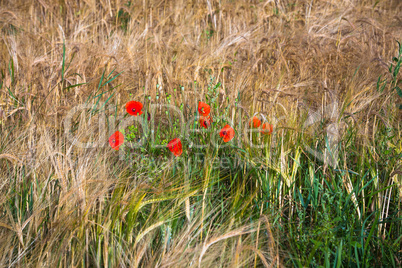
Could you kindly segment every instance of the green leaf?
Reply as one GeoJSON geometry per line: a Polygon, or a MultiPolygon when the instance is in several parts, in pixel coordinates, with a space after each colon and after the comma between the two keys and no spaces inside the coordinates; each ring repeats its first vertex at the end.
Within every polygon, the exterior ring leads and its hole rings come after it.
{"type": "Polygon", "coordinates": [[[381,78],[382,75],[380,75],[377,81],[377,86],[376,84],[377,90],[378,92],[380,90],[381,78]]]}
{"type": "Polygon", "coordinates": [[[398,87],[400,86],[396,86],[395,88],[399,96],[402,97],[402,92],[401,88],[398,87]]]}
{"type": "Polygon", "coordinates": [[[7,88],[10,95],[16,102],[18,102],[17,98],[15,96],[12,92],[9,87],[5,87],[7,88]]]}
{"type": "MultiPolygon", "coordinates": [[[[357,267],[360,268],[359,262],[360,263],[358,250],[356,249],[358,248],[355,243],[354,248],[355,255],[357,267]]],[[[360,245],[359,250],[361,247],[361,245],[359,244],[360,245]]]]}
{"type": "Polygon", "coordinates": [[[87,84],[85,83],[78,83],[80,84],[71,85],[67,87],[63,88],[65,89],[68,89],[83,85],[87,84]]]}
{"type": "Polygon", "coordinates": [[[395,67],[393,74],[394,79],[396,79],[399,72],[400,67],[402,60],[398,61],[398,62],[395,67]]]}
{"type": "Polygon", "coordinates": [[[106,104],[111,98],[114,94],[116,92],[113,92],[108,98],[105,102],[100,109],[104,109],[102,108],[105,107],[106,104]]]}
{"type": "Polygon", "coordinates": [[[11,84],[13,84],[14,80],[14,63],[12,57],[10,60],[9,67],[9,71],[11,80],[11,84]]]}
{"type": "Polygon", "coordinates": [[[356,241],[353,241],[349,244],[353,247],[355,247],[360,249],[361,247],[362,249],[362,245],[356,241]]]}
{"type": "MultiPolygon", "coordinates": [[[[105,86],[105,85],[110,83],[111,82],[120,75],[123,71],[121,72],[110,79],[102,85],[102,87],[105,86]]],[[[110,76],[114,70],[109,74],[108,78],[109,76],[110,78],[110,76]]]]}
{"type": "Polygon", "coordinates": [[[371,238],[373,237],[375,229],[376,230],[377,230],[378,222],[380,214],[380,213],[377,212],[375,217],[374,222],[371,226],[371,228],[368,236],[365,242],[364,247],[364,255],[365,255],[369,247],[371,238]]]}
{"type": "Polygon", "coordinates": [[[343,241],[342,239],[337,249],[337,253],[334,265],[334,267],[339,268],[341,266],[342,262],[341,258],[343,245],[343,241]]]}
{"type": "Polygon", "coordinates": [[[61,77],[62,81],[64,80],[65,64],[65,40],[63,40],[63,51],[62,66],[61,77]]]}
{"type": "Polygon", "coordinates": [[[307,263],[308,265],[309,267],[310,265],[310,264],[313,258],[315,253],[317,250],[322,244],[322,242],[317,241],[313,240],[312,241],[315,245],[313,249],[310,252],[307,263]]]}
{"type": "Polygon", "coordinates": [[[104,78],[104,73],[105,75],[106,67],[103,72],[100,80],[99,83],[97,91],[98,93],[98,91],[102,86],[102,82],[104,78]]]}

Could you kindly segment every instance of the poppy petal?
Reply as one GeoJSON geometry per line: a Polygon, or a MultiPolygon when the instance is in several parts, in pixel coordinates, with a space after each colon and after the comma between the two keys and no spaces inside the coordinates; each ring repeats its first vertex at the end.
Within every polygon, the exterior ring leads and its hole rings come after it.
{"type": "Polygon", "coordinates": [[[220,133],[220,137],[222,137],[224,141],[224,142],[228,142],[232,140],[233,139],[235,134],[234,130],[231,126],[227,124],[224,128],[221,129],[220,133]]]}
{"type": "Polygon", "coordinates": [[[268,123],[264,123],[262,126],[262,128],[261,133],[264,134],[271,134],[273,131],[273,125],[268,123]]]}
{"type": "Polygon", "coordinates": [[[124,142],[124,136],[120,131],[116,131],[116,132],[112,134],[109,138],[109,143],[112,148],[116,150],[119,150],[119,148],[124,142]]]}
{"type": "Polygon", "coordinates": [[[142,113],[143,104],[140,102],[134,101],[130,101],[128,102],[127,102],[125,107],[128,114],[135,116],[143,114],[142,113]]]}
{"type": "Polygon", "coordinates": [[[261,124],[261,122],[259,118],[255,116],[249,121],[249,126],[254,128],[258,128],[261,124]]]}
{"type": "Polygon", "coordinates": [[[200,101],[198,104],[198,109],[199,113],[203,116],[208,116],[210,112],[210,107],[209,105],[205,103],[200,101]]]}
{"type": "Polygon", "coordinates": [[[176,138],[169,142],[167,146],[170,151],[176,156],[180,156],[182,153],[182,144],[180,139],[176,138]]]}
{"type": "Polygon", "coordinates": [[[208,128],[211,124],[212,120],[210,116],[204,117],[205,116],[201,116],[199,120],[201,127],[206,128],[208,128]]]}

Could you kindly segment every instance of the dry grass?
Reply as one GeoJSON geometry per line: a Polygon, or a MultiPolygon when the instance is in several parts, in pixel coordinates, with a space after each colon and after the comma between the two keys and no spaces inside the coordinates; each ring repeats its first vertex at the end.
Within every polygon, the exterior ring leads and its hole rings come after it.
{"type": "MultiPolygon", "coordinates": [[[[401,39],[401,5],[396,1],[384,1],[373,7],[376,1],[321,1],[317,2],[299,1],[292,2],[278,1],[253,2],[239,1],[190,1],[153,1],[135,2],[128,8],[125,2],[95,1],[54,2],[44,0],[34,4],[12,1],[3,1],[1,11],[2,16],[1,27],[3,33],[0,58],[5,71],[10,58],[13,58],[17,76],[15,97],[25,96],[25,113],[53,117],[85,99],[94,89],[105,67],[110,70],[124,71],[119,80],[122,86],[117,89],[114,101],[121,106],[128,98],[128,94],[138,97],[145,92],[155,97],[157,84],[161,85],[166,94],[181,85],[192,85],[194,81],[198,81],[201,97],[211,74],[222,82],[224,87],[228,89],[228,96],[233,100],[238,92],[245,92],[259,100],[270,101],[269,96],[277,94],[288,101],[308,99],[319,100],[325,92],[340,94],[349,91],[351,75],[360,67],[353,83],[356,92],[377,80],[378,74],[385,71],[397,45],[395,41],[401,39]],[[89,84],[64,92],[58,83],[60,79],[63,38],[65,39],[67,63],[75,55],[65,75],[67,85],[81,83],[89,84]],[[121,20],[115,17],[120,8],[131,15],[124,32],[121,28],[121,20]],[[275,9],[287,11],[275,16],[275,9]],[[42,109],[36,106],[44,100],[42,109]],[[81,77],[73,76],[77,72],[81,77]]],[[[2,109],[9,112],[10,104],[2,103],[2,109]]],[[[5,84],[10,85],[10,78],[6,73],[5,84]]],[[[2,95],[3,102],[10,99],[2,95]]]]}
{"type": "MultiPolygon", "coordinates": [[[[117,113],[123,114],[125,101],[151,96],[151,102],[158,102],[157,95],[173,94],[191,107],[204,98],[211,76],[222,83],[221,98],[228,98],[232,105],[240,94],[241,104],[250,114],[261,110],[273,118],[306,107],[317,108],[336,99],[346,107],[344,113],[349,113],[363,135],[369,139],[375,132],[368,119],[381,120],[381,115],[374,113],[380,108],[394,102],[392,95],[378,93],[375,88],[379,74],[387,75],[389,61],[395,54],[398,40],[402,40],[402,4],[399,0],[378,1],[370,0],[286,1],[228,1],[158,1],[82,0],[66,1],[40,0],[36,1],[0,0],[0,77],[2,85],[0,93],[0,176],[4,178],[0,184],[0,257],[0,266],[69,266],[76,265],[97,266],[96,260],[89,260],[87,255],[106,256],[110,247],[116,256],[110,266],[139,265],[170,267],[185,267],[190,261],[195,267],[200,261],[205,268],[220,260],[222,266],[246,266],[254,263],[256,254],[264,265],[279,265],[279,254],[274,244],[258,249],[247,234],[260,228],[227,222],[227,226],[215,230],[201,243],[186,240],[199,230],[200,222],[195,220],[178,235],[169,250],[162,246],[158,256],[145,246],[158,234],[153,229],[167,219],[163,217],[142,229],[151,233],[139,242],[115,239],[117,244],[100,247],[104,254],[94,252],[85,241],[98,241],[88,233],[108,237],[108,228],[115,223],[108,219],[114,212],[103,200],[112,196],[112,188],[121,177],[127,177],[128,168],[121,163],[114,163],[109,149],[105,146],[87,150],[74,148],[64,137],[63,119],[69,110],[79,104],[96,101],[94,95],[105,92],[99,101],[117,107],[117,113]],[[10,189],[13,183],[20,191],[33,191],[30,217],[13,212],[4,205],[11,198],[19,199],[10,189]],[[97,92],[98,84],[104,70],[108,74],[114,69],[120,76],[97,92]],[[38,183],[42,188],[23,189],[26,178],[38,183]],[[39,233],[45,215],[51,215],[46,221],[49,233],[39,233]],[[174,89],[185,86],[184,95],[178,95],[174,89]],[[94,220],[101,209],[103,219],[94,220]],[[65,64],[63,64],[63,44],[65,44],[65,64]],[[222,248],[228,248],[221,257],[222,248]],[[67,88],[80,83],[85,85],[67,88]]],[[[131,200],[139,201],[144,189],[150,188],[145,174],[137,174],[125,183],[134,189],[120,197],[125,207],[119,213],[126,214],[131,200]]],[[[78,132],[85,139],[98,130],[82,118],[78,132]]],[[[161,183],[155,193],[163,193],[166,182],[161,183]]],[[[150,216],[158,214],[153,206],[148,211],[150,216]]],[[[172,208],[182,204],[169,204],[172,208]]]]}

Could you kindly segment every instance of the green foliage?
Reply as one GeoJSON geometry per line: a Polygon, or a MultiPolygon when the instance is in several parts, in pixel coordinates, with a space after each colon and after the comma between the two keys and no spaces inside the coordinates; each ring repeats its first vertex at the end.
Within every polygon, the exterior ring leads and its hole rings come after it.
{"type": "MultiPolygon", "coordinates": [[[[131,20],[131,16],[130,13],[125,11],[125,9],[121,8],[116,15],[116,21],[117,21],[120,28],[126,33],[128,29],[128,25],[131,20]]],[[[130,8],[132,5],[132,1],[129,1],[124,5],[128,8],[130,8]]]]}
{"type": "MultiPolygon", "coordinates": [[[[377,89],[381,92],[383,92],[388,83],[391,90],[396,92],[401,99],[402,97],[402,92],[401,85],[400,85],[402,81],[399,77],[399,72],[402,62],[402,47],[401,43],[397,41],[398,45],[398,55],[395,57],[393,57],[390,65],[388,70],[390,74],[391,78],[390,81],[386,78],[385,77],[382,81],[381,78],[381,74],[379,77],[377,83],[377,89]]],[[[402,104],[398,104],[399,109],[402,109],[402,104]]]]}
{"type": "MultiPolygon", "coordinates": [[[[211,77],[206,94],[206,102],[210,104],[214,122],[209,132],[193,133],[186,139],[182,139],[184,151],[183,156],[176,159],[170,167],[163,170],[166,177],[173,178],[186,178],[187,182],[182,181],[182,186],[200,193],[208,193],[208,198],[197,196],[189,199],[205,208],[216,209],[216,218],[234,217],[235,222],[246,218],[253,222],[257,222],[261,214],[271,215],[273,228],[279,230],[280,245],[289,255],[286,264],[301,267],[350,267],[364,267],[376,265],[396,266],[395,258],[400,254],[394,241],[401,238],[402,229],[400,209],[397,201],[400,197],[396,186],[390,178],[391,167],[397,166],[400,158],[400,134],[389,126],[378,125],[375,140],[372,145],[364,145],[358,142],[358,136],[352,125],[346,130],[339,148],[339,164],[341,168],[324,170],[321,162],[302,151],[301,141],[306,138],[300,133],[290,135],[290,130],[278,131],[268,137],[263,137],[258,133],[252,133],[253,144],[262,144],[264,148],[253,148],[243,141],[234,142],[222,149],[213,147],[209,142],[214,134],[225,121],[224,116],[228,116],[231,106],[228,99],[220,99],[221,84],[211,77]],[[194,148],[190,145],[196,141],[207,144],[205,148],[194,148]],[[286,144],[286,151],[275,144],[286,144]],[[383,196],[392,199],[390,203],[385,202],[383,196]],[[287,163],[282,169],[284,155],[287,163]]],[[[135,152],[142,159],[153,159],[162,158],[166,162],[172,156],[170,152],[162,149],[152,150],[150,144],[146,144],[135,152]]],[[[139,161],[133,167],[134,171],[155,176],[164,166],[160,163],[139,161]]],[[[183,227],[185,221],[184,214],[172,230],[171,223],[163,223],[159,228],[163,239],[172,239],[183,227]]],[[[179,131],[164,127],[161,123],[157,128],[156,143],[162,144],[179,135],[179,131]]],[[[314,144],[324,144],[328,142],[324,132],[319,132],[303,142],[314,144]]],[[[129,128],[128,140],[135,140],[138,130],[137,126],[129,128]]],[[[174,115],[169,112],[163,116],[167,116],[170,123],[175,122],[174,115]]],[[[208,223],[217,227],[224,222],[214,221],[208,223]]],[[[171,96],[166,96],[166,101],[174,101],[171,96]]],[[[243,134],[236,132],[236,140],[243,134]]],[[[201,231],[202,238],[209,233],[201,231]]],[[[198,123],[195,119],[193,127],[197,128],[198,123]]]]}

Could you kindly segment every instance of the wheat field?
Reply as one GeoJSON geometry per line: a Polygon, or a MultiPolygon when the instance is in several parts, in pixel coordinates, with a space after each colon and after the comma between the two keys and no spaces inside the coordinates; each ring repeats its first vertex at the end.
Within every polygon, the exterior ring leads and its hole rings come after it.
{"type": "Polygon", "coordinates": [[[402,266],[402,141],[402,76],[399,67],[402,63],[402,2],[398,0],[248,0],[131,1],[121,0],[0,0],[0,267],[368,267],[373,266],[398,267],[402,266]],[[191,126],[198,126],[197,107],[199,100],[210,104],[213,118],[208,132],[187,133],[191,126]],[[273,132],[268,135],[246,131],[253,116],[273,125],[273,132]],[[132,100],[144,103],[144,115],[141,120],[126,113],[125,104],[132,100]],[[124,133],[125,144],[118,152],[109,146],[108,138],[117,129],[124,133]],[[220,143],[218,132],[227,123],[235,128],[235,138],[229,143],[220,143]],[[167,150],[168,141],[179,136],[183,143],[183,155],[175,157],[167,150]]]}

